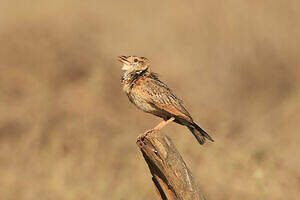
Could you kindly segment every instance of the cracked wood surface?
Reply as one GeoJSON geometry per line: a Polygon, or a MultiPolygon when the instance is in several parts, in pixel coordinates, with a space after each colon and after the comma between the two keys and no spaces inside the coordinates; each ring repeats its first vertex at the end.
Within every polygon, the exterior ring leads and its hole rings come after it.
{"type": "Polygon", "coordinates": [[[155,187],[158,194],[162,200],[174,200],[178,199],[183,200],[205,200],[196,182],[179,153],[170,139],[170,138],[160,132],[160,131],[155,130],[140,135],[137,139],[137,143],[150,170],[155,187]]]}

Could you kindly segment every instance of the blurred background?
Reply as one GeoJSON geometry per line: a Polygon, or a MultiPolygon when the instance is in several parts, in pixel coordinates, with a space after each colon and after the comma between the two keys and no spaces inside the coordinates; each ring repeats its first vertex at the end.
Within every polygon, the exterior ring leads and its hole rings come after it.
{"type": "Polygon", "coordinates": [[[295,0],[262,1],[258,0],[199,1],[85,1],[73,0],[31,1],[1,0],[0,16],[0,199],[15,200],[19,199],[30,200],[51,199],[77,200],[112,199],[151,200],[157,198],[148,168],[135,143],[137,136],[158,123],[160,119],[137,110],[122,92],[120,84],[121,66],[115,59],[120,55],[135,55],[148,57],[151,61],[152,70],[160,74],[162,80],[168,84],[184,102],[197,123],[211,134],[215,141],[201,147],[186,128],[174,124],[162,129],[174,142],[198,182],[201,189],[208,199],[236,200],[269,199],[300,199],[300,146],[300,70],[299,66],[300,36],[300,2],[295,0]]]}

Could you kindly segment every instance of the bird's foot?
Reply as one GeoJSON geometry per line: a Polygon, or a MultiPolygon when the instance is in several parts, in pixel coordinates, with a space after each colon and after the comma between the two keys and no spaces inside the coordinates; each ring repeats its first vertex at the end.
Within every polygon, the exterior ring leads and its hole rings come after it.
{"type": "Polygon", "coordinates": [[[147,130],[144,134],[146,135],[154,131],[156,129],[151,129],[147,130]]]}
{"type": "Polygon", "coordinates": [[[141,134],[137,137],[137,141],[138,140],[142,141],[145,136],[148,136],[146,135],[154,131],[154,129],[150,129],[145,132],[141,134]]]}

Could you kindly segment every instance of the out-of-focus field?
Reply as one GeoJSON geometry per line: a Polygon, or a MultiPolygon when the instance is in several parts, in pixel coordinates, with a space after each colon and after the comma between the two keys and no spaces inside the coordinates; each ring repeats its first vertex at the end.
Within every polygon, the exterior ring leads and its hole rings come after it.
{"type": "Polygon", "coordinates": [[[145,56],[152,60],[152,70],[161,74],[162,79],[182,98],[196,121],[214,137],[216,142],[201,147],[186,128],[173,124],[163,129],[175,143],[208,199],[237,200],[269,199],[276,200],[286,199],[297,200],[300,195],[300,55],[300,2],[295,0],[203,1],[143,1],[121,2],[71,0],[67,1],[7,1],[1,0],[0,10],[0,199],[13,200],[48,200],[61,199],[66,200],[127,199],[136,200],[157,198],[148,169],[135,143],[136,136],[153,126],[161,120],[137,110],[122,93],[120,84],[121,66],[115,59],[120,55],[136,55],[145,56]]]}

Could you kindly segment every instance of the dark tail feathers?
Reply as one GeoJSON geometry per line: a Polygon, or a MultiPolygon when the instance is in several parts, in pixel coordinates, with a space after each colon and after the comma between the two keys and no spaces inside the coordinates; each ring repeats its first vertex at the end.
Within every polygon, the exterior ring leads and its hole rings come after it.
{"type": "Polygon", "coordinates": [[[193,124],[189,124],[191,125],[186,127],[190,128],[189,129],[193,134],[199,143],[202,145],[205,143],[206,139],[210,140],[210,141],[214,142],[214,140],[201,128],[195,123],[191,123],[193,124]]]}

